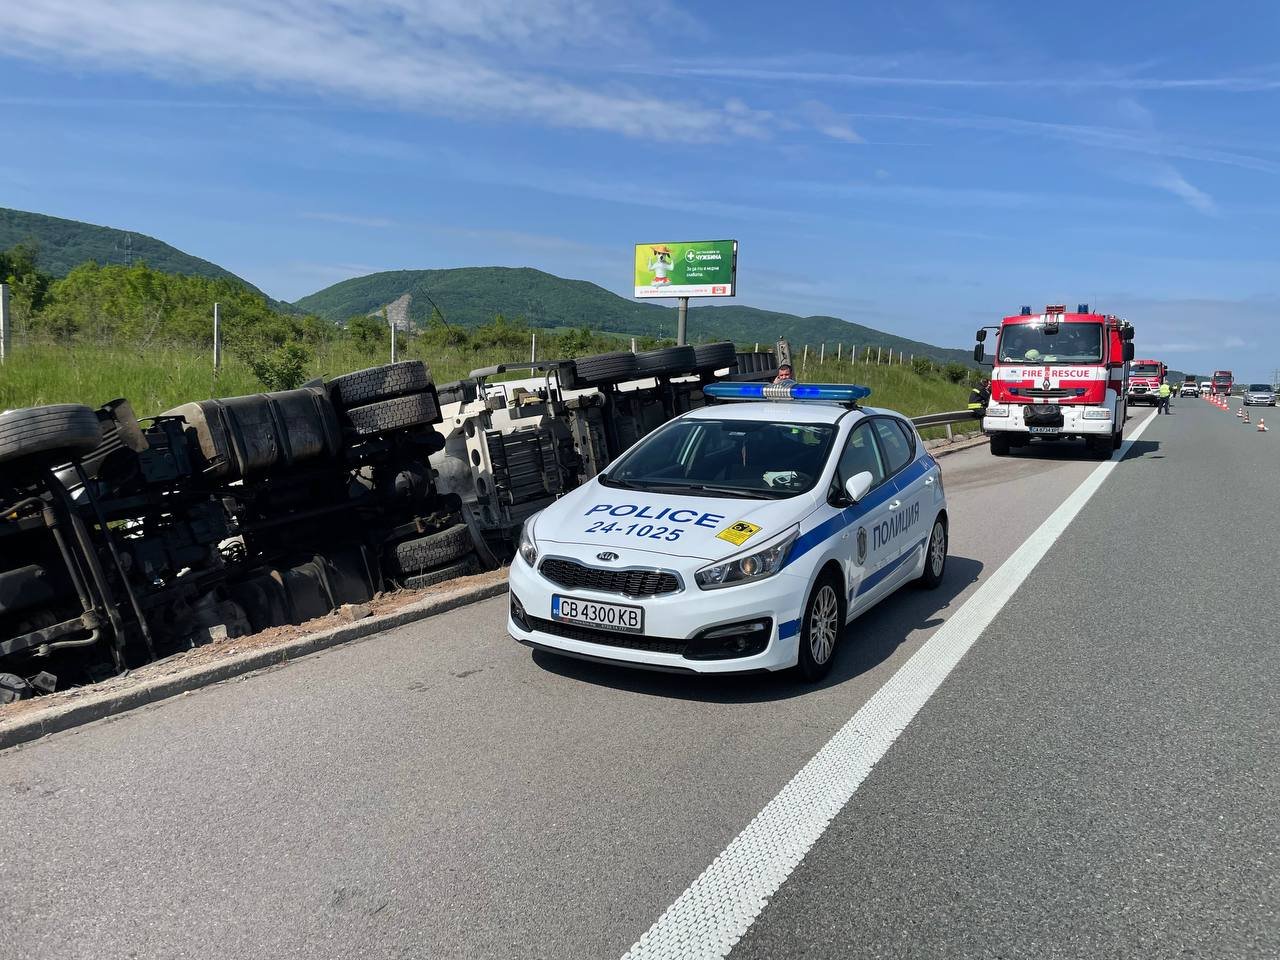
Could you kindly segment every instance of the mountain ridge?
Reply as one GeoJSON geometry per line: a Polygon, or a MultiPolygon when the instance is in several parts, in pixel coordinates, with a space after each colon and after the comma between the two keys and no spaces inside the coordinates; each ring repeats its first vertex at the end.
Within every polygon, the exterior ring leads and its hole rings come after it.
{"type": "MultiPolygon", "coordinates": [[[[478,326],[500,313],[510,319],[521,319],[531,327],[585,327],[599,332],[670,337],[676,332],[676,308],[630,300],[589,281],[564,278],[530,267],[465,267],[461,268],[386,271],[344,280],[295,301],[295,307],[337,323],[351,316],[375,313],[408,295],[407,319],[420,324],[427,321],[437,303],[446,321],[463,326],[478,326]]],[[[802,316],[737,304],[693,306],[689,311],[688,325],[690,340],[713,339],[768,343],[784,335],[797,347],[804,344],[855,347],[881,347],[938,360],[972,364],[971,351],[933,345],[832,316],[802,316]]]]}

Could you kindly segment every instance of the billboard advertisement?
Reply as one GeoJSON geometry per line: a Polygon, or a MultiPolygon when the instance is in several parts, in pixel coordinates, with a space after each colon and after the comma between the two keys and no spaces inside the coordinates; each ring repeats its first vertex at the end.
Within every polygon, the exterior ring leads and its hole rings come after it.
{"type": "Polygon", "coordinates": [[[634,261],[634,297],[639,298],[730,297],[735,296],[737,241],[732,240],[671,242],[636,244],[634,261]]]}

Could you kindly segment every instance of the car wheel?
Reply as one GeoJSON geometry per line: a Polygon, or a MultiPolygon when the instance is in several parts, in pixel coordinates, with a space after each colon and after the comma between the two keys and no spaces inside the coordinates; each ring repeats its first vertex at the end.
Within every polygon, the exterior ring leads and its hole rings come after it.
{"type": "Polygon", "coordinates": [[[844,624],[839,581],[828,573],[818,580],[807,604],[802,622],[799,643],[798,670],[805,681],[812,682],[819,680],[829,672],[844,624]]]}
{"type": "Polygon", "coordinates": [[[924,572],[918,583],[926,589],[936,589],[942,581],[947,557],[948,541],[946,524],[940,515],[935,521],[926,550],[924,572]]]}

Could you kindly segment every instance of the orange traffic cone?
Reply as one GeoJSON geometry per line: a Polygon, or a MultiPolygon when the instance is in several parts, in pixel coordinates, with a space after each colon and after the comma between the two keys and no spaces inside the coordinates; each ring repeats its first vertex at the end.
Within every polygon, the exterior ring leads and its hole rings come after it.
{"type": "Polygon", "coordinates": [[[1236,416],[1241,419],[1243,419],[1245,412],[1243,406],[1236,411],[1236,416]]]}
{"type": "Polygon", "coordinates": [[[1266,427],[1264,418],[1260,417],[1257,428],[1257,432],[1268,432],[1268,428],[1266,427]]]}
{"type": "Polygon", "coordinates": [[[1243,417],[1243,423],[1247,424],[1251,423],[1249,412],[1245,409],[1243,417]]]}

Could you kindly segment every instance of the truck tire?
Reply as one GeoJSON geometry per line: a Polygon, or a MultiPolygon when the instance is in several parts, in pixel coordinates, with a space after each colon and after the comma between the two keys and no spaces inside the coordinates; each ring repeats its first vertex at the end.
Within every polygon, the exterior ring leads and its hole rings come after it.
{"type": "Polygon", "coordinates": [[[76,404],[53,405],[13,410],[0,413],[0,463],[10,463],[21,460],[48,465],[60,463],[86,455],[98,447],[102,437],[97,416],[89,407],[76,404]]]}
{"type": "Polygon", "coordinates": [[[990,436],[990,451],[993,456],[1003,457],[1008,455],[1010,447],[1010,441],[1008,436],[997,433],[990,436]]]}
{"type": "Polygon", "coordinates": [[[352,428],[358,435],[365,436],[405,429],[416,426],[437,423],[440,418],[439,410],[432,393],[418,393],[352,408],[345,410],[345,417],[352,428]]]}
{"type": "Polygon", "coordinates": [[[635,355],[636,373],[638,377],[690,374],[696,367],[696,355],[692,346],[677,346],[640,352],[635,355]]]}
{"type": "Polygon", "coordinates": [[[575,361],[575,380],[582,385],[608,384],[635,378],[637,370],[636,354],[626,351],[618,351],[581,358],[575,361]]]}
{"type": "Polygon", "coordinates": [[[402,575],[415,574],[448,564],[473,551],[472,535],[469,527],[463,522],[441,532],[397,544],[392,550],[389,565],[393,572],[402,575]]]}
{"type": "Polygon", "coordinates": [[[411,589],[420,589],[481,572],[480,562],[473,556],[468,556],[460,562],[448,565],[435,570],[407,577],[405,581],[405,587],[411,589]]]}
{"type": "Polygon", "coordinates": [[[734,371],[737,367],[737,355],[735,345],[731,342],[726,341],[710,344],[694,345],[695,363],[695,369],[699,372],[711,372],[726,368],[734,371]]]}
{"type": "Polygon", "coordinates": [[[431,383],[426,365],[420,360],[411,360],[369,368],[333,378],[330,382],[331,389],[338,406],[345,408],[362,406],[376,401],[389,399],[427,390],[431,383]]]}

